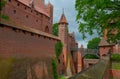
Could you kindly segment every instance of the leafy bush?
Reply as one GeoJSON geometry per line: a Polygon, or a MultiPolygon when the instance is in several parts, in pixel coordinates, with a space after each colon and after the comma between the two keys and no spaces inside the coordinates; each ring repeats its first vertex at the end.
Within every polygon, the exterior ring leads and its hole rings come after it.
{"type": "Polygon", "coordinates": [[[112,54],[111,56],[111,60],[116,62],[120,62],[120,54],[112,54]]]}
{"type": "Polygon", "coordinates": [[[54,79],[58,79],[57,66],[56,62],[53,58],[52,60],[52,67],[54,78],[54,79]]]}
{"type": "Polygon", "coordinates": [[[98,57],[96,55],[92,54],[88,54],[83,57],[86,59],[98,59],[98,57]]]}
{"type": "Polygon", "coordinates": [[[6,20],[9,20],[9,16],[1,14],[0,13],[0,18],[2,18],[6,20]]]}
{"type": "Polygon", "coordinates": [[[57,42],[55,46],[56,55],[57,59],[60,54],[61,54],[63,46],[61,42],[59,42],[61,41],[57,42]]]}
{"type": "Polygon", "coordinates": [[[53,35],[58,36],[58,23],[54,23],[56,24],[53,24],[52,29],[52,31],[53,35]]]}
{"type": "Polygon", "coordinates": [[[67,79],[65,77],[61,76],[60,79],[67,79]]]}

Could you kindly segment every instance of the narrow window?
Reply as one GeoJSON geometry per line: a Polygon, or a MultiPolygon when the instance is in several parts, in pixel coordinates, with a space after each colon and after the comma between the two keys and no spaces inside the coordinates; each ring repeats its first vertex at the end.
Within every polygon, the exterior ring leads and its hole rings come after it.
{"type": "Polygon", "coordinates": [[[17,7],[18,6],[21,4],[17,3],[17,7]]]}
{"type": "Polygon", "coordinates": [[[8,1],[11,2],[11,0],[8,1]]]}
{"type": "Polygon", "coordinates": [[[58,63],[60,63],[60,59],[58,59],[58,63]]]}
{"type": "Polygon", "coordinates": [[[25,6],[25,11],[27,9],[25,6]]]}
{"type": "Polygon", "coordinates": [[[16,14],[16,10],[13,10],[14,14],[16,14]]]}
{"type": "Polygon", "coordinates": [[[35,21],[38,22],[38,20],[35,21]]]}
{"type": "Polygon", "coordinates": [[[47,25],[45,28],[45,32],[49,33],[49,27],[47,25]]]}
{"type": "Polygon", "coordinates": [[[38,15],[38,12],[36,12],[36,15],[38,15]]]}
{"type": "Polygon", "coordinates": [[[26,15],[26,18],[28,18],[28,15],[26,15]]]}

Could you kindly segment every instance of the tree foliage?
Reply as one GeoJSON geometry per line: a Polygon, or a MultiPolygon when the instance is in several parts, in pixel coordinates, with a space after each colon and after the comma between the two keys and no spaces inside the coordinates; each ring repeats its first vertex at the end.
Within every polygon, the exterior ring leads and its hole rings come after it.
{"type": "Polygon", "coordinates": [[[0,3],[0,12],[5,5],[6,1],[6,0],[1,0],[0,3]]]}
{"type": "Polygon", "coordinates": [[[6,20],[9,20],[9,16],[5,15],[1,13],[2,9],[5,5],[7,1],[5,0],[1,0],[0,3],[0,18],[2,18],[6,20]]]}
{"type": "Polygon", "coordinates": [[[56,24],[53,24],[52,31],[53,35],[58,36],[58,23],[54,23],[56,24]]]}
{"type": "Polygon", "coordinates": [[[98,49],[99,41],[100,43],[100,38],[98,37],[94,38],[93,39],[88,41],[87,48],[90,49],[98,49]]]}
{"type": "Polygon", "coordinates": [[[92,35],[93,33],[94,28],[100,36],[106,28],[107,30],[108,28],[108,34],[107,32],[108,40],[112,40],[114,42],[118,40],[120,40],[120,0],[76,0],[75,9],[76,7],[77,14],[76,18],[77,22],[79,25],[79,32],[81,32],[83,36],[83,38],[86,38],[86,35],[84,34],[89,33],[87,34],[92,35]],[[118,31],[117,32],[117,34],[113,36],[111,35],[114,30],[118,31]]]}
{"type": "Polygon", "coordinates": [[[84,56],[84,59],[98,59],[98,57],[96,55],[92,54],[88,54],[84,56]]]}

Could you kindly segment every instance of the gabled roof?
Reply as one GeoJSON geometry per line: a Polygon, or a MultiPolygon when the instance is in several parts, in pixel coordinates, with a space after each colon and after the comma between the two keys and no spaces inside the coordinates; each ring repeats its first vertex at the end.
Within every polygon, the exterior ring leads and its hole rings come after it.
{"type": "Polygon", "coordinates": [[[59,22],[60,23],[67,23],[68,24],[67,20],[64,14],[65,13],[63,13],[59,22]]]}
{"type": "Polygon", "coordinates": [[[99,46],[109,46],[112,45],[108,43],[105,39],[106,38],[102,38],[99,44],[99,46]]]}

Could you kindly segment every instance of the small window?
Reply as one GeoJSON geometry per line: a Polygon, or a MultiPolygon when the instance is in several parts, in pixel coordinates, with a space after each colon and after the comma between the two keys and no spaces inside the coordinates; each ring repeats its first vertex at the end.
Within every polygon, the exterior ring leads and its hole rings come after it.
{"type": "Polygon", "coordinates": [[[8,1],[11,2],[11,0],[8,1]]]}
{"type": "Polygon", "coordinates": [[[25,7],[25,11],[27,8],[28,7],[25,7]]]}
{"type": "Polygon", "coordinates": [[[45,32],[49,33],[49,27],[47,25],[45,28],[45,32]]]}
{"type": "Polygon", "coordinates": [[[17,3],[17,7],[18,6],[21,4],[17,3]]]}
{"type": "Polygon", "coordinates": [[[26,15],[26,18],[28,18],[28,15],[26,15]]]}
{"type": "Polygon", "coordinates": [[[58,63],[60,63],[60,59],[58,59],[58,63]]]}
{"type": "Polygon", "coordinates": [[[36,15],[38,15],[38,12],[36,12],[36,15]]]}
{"type": "Polygon", "coordinates": [[[38,20],[35,21],[38,22],[38,20]]]}
{"type": "Polygon", "coordinates": [[[14,14],[16,14],[16,10],[13,10],[14,14]]]}

